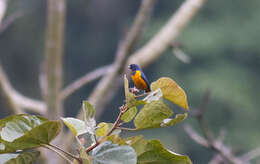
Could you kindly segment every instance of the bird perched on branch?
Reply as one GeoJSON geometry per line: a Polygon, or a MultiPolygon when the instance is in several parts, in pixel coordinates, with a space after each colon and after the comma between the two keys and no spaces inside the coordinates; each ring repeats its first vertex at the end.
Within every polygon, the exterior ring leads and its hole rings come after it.
{"type": "Polygon", "coordinates": [[[134,83],[134,84],[138,89],[143,90],[146,92],[150,92],[151,91],[149,82],[148,81],[145,75],[141,69],[139,65],[135,64],[131,64],[127,67],[132,71],[131,76],[131,78],[134,83]]]}

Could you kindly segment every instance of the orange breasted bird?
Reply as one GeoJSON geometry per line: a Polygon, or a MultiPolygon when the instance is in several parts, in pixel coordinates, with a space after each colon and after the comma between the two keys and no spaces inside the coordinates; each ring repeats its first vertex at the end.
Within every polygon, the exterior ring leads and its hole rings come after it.
{"type": "Polygon", "coordinates": [[[132,71],[131,76],[131,78],[134,83],[134,84],[138,89],[143,90],[146,92],[150,92],[151,91],[149,82],[148,81],[148,80],[145,75],[141,69],[139,65],[135,64],[131,64],[127,67],[132,71]]]}

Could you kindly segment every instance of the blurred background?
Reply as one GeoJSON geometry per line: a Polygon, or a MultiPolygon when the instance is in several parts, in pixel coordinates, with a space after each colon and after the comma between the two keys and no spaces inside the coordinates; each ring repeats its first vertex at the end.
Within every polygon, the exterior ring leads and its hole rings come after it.
{"type": "MultiPolygon", "coordinates": [[[[260,0],[242,0],[230,1],[220,0],[218,1],[208,1],[181,34],[178,40],[182,45],[181,49],[191,58],[190,63],[184,63],[178,59],[170,49],[158,60],[144,69],[149,81],[154,81],[160,77],[167,76],[172,78],[186,91],[190,108],[199,108],[203,95],[208,88],[211,92],[211,97],[206,116],[210,127],[217,136],[222,128],[226,131],[225,143],[239,153],[244,153],[260,145],[259,115],[260,79],[260,49],[259,42],[260,34],[259,30],[260,20],[260,0]]],[[[64,87],[84,74],[100,66],[112,63],[118,43],[125,31],[132,22],[140,3],[139,0],[130,0],[126,1],[116,0],[67,0],[64,66],[64,87]]],[[[23,16],[19,18],[4,31],[0,35],[0,61],[15,89],[27,96],[41,99],[38,78],[41,63],[43,59],[46,21],[46,0],[9,0],[7,16],[17,12],[22,12],[23,16]]],[[[189,138],[182,128],[185,123],[199,130],[196,120],[190,116],[183,122],[174,127],[137,132],[123,133],[124,137],[139,134],[143,134],[147,139],[156,138],[161,140],[167,148],[179,153],[188,155],[195,164],[201,164],[206,163],[212,158],[214,153],[202,147],[189,138]]],[[[179,0],[163,0],[156,3],[153,15],[146,27],[143,39],[138,43],[138,47],[142,46],[162,27],[183,1],[179,0]]],[[[76,92],[65,101],[66,116],[76,116],[81,105],[81,101],[87,98],[97,81],[95,81],[76,92]]],[[[114,121],[118,113],[118,108],[123,102],[123,91],[121,88],[117,95],[111,102],[98,122],[103,121],[110,122],[114,121]]],[[[10,114],[5,102],[0,96],[0,119],[10,114]]],[[[259,159],[254,160],[254,163],[259,163],[259,159]]]]}

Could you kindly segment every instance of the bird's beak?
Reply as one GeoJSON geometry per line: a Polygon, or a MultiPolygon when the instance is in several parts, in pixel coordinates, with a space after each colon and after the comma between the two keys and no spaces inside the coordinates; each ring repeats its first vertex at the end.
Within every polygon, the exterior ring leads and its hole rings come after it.
{"type": "Polygon", "coordinates": [[[130,69],[130,65],[129,64],[128,69],[130,69]]]}

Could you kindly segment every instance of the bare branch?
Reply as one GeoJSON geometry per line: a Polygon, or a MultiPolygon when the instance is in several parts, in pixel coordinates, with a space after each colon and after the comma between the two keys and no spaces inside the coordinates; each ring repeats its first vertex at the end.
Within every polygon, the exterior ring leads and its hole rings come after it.
{"type": "Polygon", "coordinates": [[[0,33],[2,33],[4,31],[13,23],[19,18],[25,15],[24,14],[24,13],[20,11],[18,11],[14,13],[6,18],[2,23],[0,27],[0,33]]]}
{"type": "Polygon", "coordinates": [[[94,80],[102,76],[110,71],[112,67],[112,65],[107,65],[109,66],[104,66],[95,70],[91,72],[86,74],[80,78],[70,84],[62,90],[61,94],[61,98],[64,99],[65,99],[74,92],[76,91],[85,85],[94,80]]]}
{"type": "Polygon", "coordinates": [[[205,96],[204,94],[203,100],[200,106],[200,108],[196,115],[194,115],[198,121],[201,129],[205,137],[205,139],[207,142],[207,144],[205,144],[205,141],[202,142],[201,136],[195,131],[191,129],[191,127],[185,129],[188,135],[195,141],[203,146],[204,146],[211,149],[222,156],[224,160],[231,163],[240,164],[247,164],[247,162],[233,155],[231,148],[230,148],[224,144],[223,145],[222,138],[223,134],[218,138],[220,139],[215,139],[210,129],[209,128],[207,123],[203,115],[205,114],[207,105],[209,101],[209,97],[210,97],[209,91],[206,91],[205,96]]]}
{"type": "Polygon", "coordinates": [[[0,0],[0,26],[2,24],[3,18],[6,12],[7,6],[7,0],[0,0]]]}
{"type": "Polygon", "coordinates": [[[64,35],[65,13],[65,0],[48,0],[47,7],[47,29],[46,34],[45,57],[45,63],[47,83],[47,92],[45,98],[48,110],[48,117],[51,119],[57,119],[59,115],[61,117],[63,112],[62,109],[62,101],[60,97],[60,92],[62,85],[62,67],[63,49],[64,35]]]}
{"type": "Polygon", "coordinates": [[[249,161],[260,156],[260,147],[257,148],[253,150],[252,150],[241,157],[244,161],[249,161]]]}
{"type": "Polygon", "coordinates": [[[99,108],[101,104],[106,104],[99,101],[107,101],[104,99],[104,95],[108,95],[107,94],[114,83],[114,79],[115,79],[125,70],[125,66],[128,58],[136,42],[141,35],[141,32],[148,18],[150,17],[153,6],[154,6],[155,0],[143,0],[134,22],[126,36],[124,40],[120,44],[116,53],[116,56],[111,73],[107,74],[106,76],[102,78],[95,88],[91,94],[89,98],[89,101],[96,107],[97,111],[97,118],[102,112],[99,108]]]}
{"type": "Polygon", "coordinates": [[[197,132],[194,131],[189,125],[185,125],[184,128],[185,132],[196,142],[201,145],[205,147],[209,147],[208,141],[197,133],[197,132]]]}
{"type": "Polygon", "coordinates": [[[131,56],[131,57],[128,63],[137,63],[144,67],[145,66],[154,61],[159,57],[163,54],[162,53],[168,49],[184,28],[190,21],[191,19],[198,11],[203,5],[206,1],[207,0],[186,0],[176,12],[170,19],[166,25],[165,25],[157,35],[152,38],[152,40],[139,50],[131,56]]]}
{"type": "Polygon", "coordinates": [[[37,112],[35,113],[45,114],[46,112],[46,107],[44,103],[40,101],[28,98],[22,95],[15,90],[11,85],[1,66],[0,67],[0,90],[6,98],[10,108],[13,112],[17,114],[19,113],[23,113],[25,112],[21,109],[27,109],[28,111],[37,112]]]}

